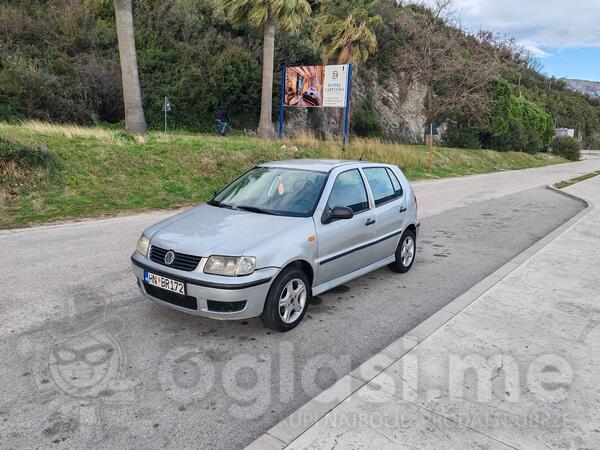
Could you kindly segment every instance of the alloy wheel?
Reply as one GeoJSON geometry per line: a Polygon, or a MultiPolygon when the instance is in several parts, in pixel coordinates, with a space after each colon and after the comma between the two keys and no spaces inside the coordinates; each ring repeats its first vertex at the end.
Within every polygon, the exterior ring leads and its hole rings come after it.
{"type": "Polygon", "coordinates": [[[307,292],[305,284],[300,278],[295,278],[289,281],[281,293],[279,301],[279,314],[282,321],[288,324],[294,323],[302,314],[306,305],[307,296],[307,292]]]}
{"type": "Polygon", "coordinates": [[[406,236],[406,237],[402,244],[401,249],[400,255],[401,259],[401,262],[404,267],[408,267],[412,262],[414,257],[415,251],[415,244],[412,236],[406,236]]]}

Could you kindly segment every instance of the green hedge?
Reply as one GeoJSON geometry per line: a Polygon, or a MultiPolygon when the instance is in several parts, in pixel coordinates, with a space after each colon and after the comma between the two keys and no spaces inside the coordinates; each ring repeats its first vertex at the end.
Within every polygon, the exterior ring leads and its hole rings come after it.
{"type": "Polygon", "coordinates": [[[511,93],[510,83],[503,79],[493,81],[489,91],[490,101],[490,118],[482,133],[482,140],[485,146],[503,151],[514,150],[536,152],[544,145],[549,144],[555,132],[554,122],[551,116],[544,111],[542,107],[533,102],[517,97],[511,93]]]}
{"type": "Polygon", "coordinates": [[[552,153],[570,160],[574,161],[578,161],[581,157],[581,149],[582,147],[580,142],[573,138],[568,136],[563,137],[559,137],[555,138],[552,144],[552,153]]]}

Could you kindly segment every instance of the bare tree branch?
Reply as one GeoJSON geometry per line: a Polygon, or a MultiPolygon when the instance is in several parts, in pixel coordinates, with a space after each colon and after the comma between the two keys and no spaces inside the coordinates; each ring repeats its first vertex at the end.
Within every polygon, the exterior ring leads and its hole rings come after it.
{"type": "MultiPolygon", "coordinates": [[[[500,38],[490,32],[482,31],[476,34],[467,34],[460,28],[456,13],[452,9],[452,0],[437,0],[432,10],[421,6],[403,8],[404,13],[401,17],[401,27],[407,41],[400,54],[398,60],[400,67],[426,88],[424,107],[427,125],[433,122],[440,122],[452,115],[465,115],[477,120],[483,120],[488,111],[489,105],[485,94],[491,80],[498,76],[500,70],[515,62],[515,46],[513,41],[500,38]]],[[[518,58],[523,58],[525,54],[518,48],[518,58]]]]}

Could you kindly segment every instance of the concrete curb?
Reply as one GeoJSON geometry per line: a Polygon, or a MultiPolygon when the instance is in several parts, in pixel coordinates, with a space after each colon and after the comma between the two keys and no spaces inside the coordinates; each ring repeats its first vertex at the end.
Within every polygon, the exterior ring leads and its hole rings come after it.
{"type": "Polygon", "coordinates": [[[512,259],[411,330],[332,385],[332,386],[319,394],[258,438],[246,448],[252,450],[283,449],[356,391],[368,383],[407,353],[416,347],[441,327],[514,270],[575,224],[596,207],[593,203],[548,185],[549,189],[585,204],[586,208],[512,259]]]}
{"type": "MultiPolygon", "coordinates": [[[[40,223],[22,226],[15,228],[10,228],[0,229],[0,236],[10,235],[25,232],[50,230],[58,228],[82,226],[99,223],[110,223],[115,221],[137,219],[147,216],[162,215],[174,215],[185,210],[186,207],[179,207],[172,209],[152,209],[137,211],[124,211],[113,214],[102,215],[95,217],[88,217],[64,219],[46,223],[40,223]]],[[[190,208],[197,205],[191,205],[187,207],[190,208]]]]}

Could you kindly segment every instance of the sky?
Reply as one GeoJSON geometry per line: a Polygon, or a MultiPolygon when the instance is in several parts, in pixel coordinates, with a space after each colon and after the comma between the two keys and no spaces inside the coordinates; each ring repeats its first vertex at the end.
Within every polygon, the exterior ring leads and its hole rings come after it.
{"type": "MultiPolygon", "coordinates": [[[[463,28],[473,32],[483,29],[514,37],[522,45],[529,49],[539,60],[543,67],[542,72],[552,76],[600,81],[600,0],[453,0],[452,8],[456,13],[463,28]]],[[[433,4],[435,0],[425,0],[425,4],[433,4]]]]}

